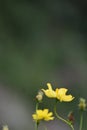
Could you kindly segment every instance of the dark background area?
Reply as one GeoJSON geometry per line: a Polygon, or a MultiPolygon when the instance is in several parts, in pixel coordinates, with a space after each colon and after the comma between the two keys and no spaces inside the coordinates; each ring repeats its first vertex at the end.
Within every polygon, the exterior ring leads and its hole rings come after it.
{"type": "MultiPolygon", "coordinates": [[[[64,87],[68,88],[70,93],[71,93],[76,97],[74,102],[70,103],[71,104],[69,108],[65,103],[59,108],[64,110],[61,113],[63,114],[70,109],[74,109],[76,113],[78,108],[76,108],[78,103],[79,97],[87,98],[87,93],[86,95],[87,87],[87,78],[86,80],[87,74],[87,0],[80,1],[82,0],[75,0],[71,1],[67,0],[43,0],[45,1],[37,0],[38,1],[32,0],[12,0],[14,1],[8,0],[8,1],[4,0],[0,2],[0,83],[2,87],[6,91],[10,91],[17,94],[31,104],[32,105],[28,107],[33,111],[35,106],[34,98],[38,90],[42,88],[46,88],[46,83],[49,82],[53,84],[53,88],[60,87],[64,87]]],[[[76,122],[80,123],[77,121],[79,117],[78,114],[76,116],[76,122]]],[[[45,102],[48,107],[49,107],[47,99],[45,102]]],[[[84,124],[84,130],[85,130],[87,124],[84,124]]],[[[86,114],[87,116],[87,111],[86,114]]],[[[4,118],[3,121],[4,123],[4,118]]]]}

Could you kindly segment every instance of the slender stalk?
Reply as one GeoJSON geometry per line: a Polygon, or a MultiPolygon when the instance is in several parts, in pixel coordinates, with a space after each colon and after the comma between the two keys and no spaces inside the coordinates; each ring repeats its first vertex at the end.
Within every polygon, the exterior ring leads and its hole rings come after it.
{"type": "MultiPolygon", "coordinates": [[[[37,120],[35,123],[35,130],[38,130],[38,124],[39,124],[37,120]]],[[[37,101],[36,106],[36,111],[38,109],[39,103],[37,101]]]]}
{"type": "Polygon", "coordinates": [[[57,118],[58,119],[59,119],[64,122],[71,127],[72,130],[74,130],[74,128],[72,124],[60,116],[58,114],[56,110],[56,107],[57,101],[54,107],[54,112],[57,118]]]}
{"type": "Polygon", "coordinates": [[[35,130],[38,130],[38,123],[36,121],[35,126],[35,130]]]}
{"type": "Polygon", "coordinates": [[[80,125],[79,130],[82,130],[83,120],[83,111],[81,111],[80,121],[80,125]]]}
{"type": "Polygon", "coordinates": [[[47,128],[48,127],[44,126],[45,130],[47,130],[47,128]]]}
{"type": "Polygon", "coordinates": [[[39,105],[38,101],[36,104],[36,111],[38,109],[39,105]]]}

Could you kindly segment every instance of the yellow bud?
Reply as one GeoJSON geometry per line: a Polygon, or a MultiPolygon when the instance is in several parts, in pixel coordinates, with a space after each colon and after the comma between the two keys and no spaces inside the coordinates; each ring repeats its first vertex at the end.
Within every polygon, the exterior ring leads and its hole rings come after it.
{"type": "Polygon", "coordinates": [[[43,97],[43,92],[41,91],[40,90],[36,96],[36,98],[38,101],[42,101],[43,97]]]}
{"type": "Polygon", "coordinates": [[[6,125],[4,125],[2,130],[9,130],[8,126],[6,125]]]}
{"type": "Polygon", "coordinates": [[[80,98],[78,106],[80,110],[84,110],[82,111],[86,110],[87,104],[86,105],[86,100],[84,98],[80,98]]]}

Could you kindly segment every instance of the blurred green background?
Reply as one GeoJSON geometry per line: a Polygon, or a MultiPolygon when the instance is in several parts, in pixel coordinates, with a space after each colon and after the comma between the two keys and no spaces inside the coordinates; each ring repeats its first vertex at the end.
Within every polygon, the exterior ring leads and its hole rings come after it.
{"type": "MultiPolygon", "coordinates": [[[[12,0],[14,1],[8,0],[8,1],[4,0],[0,2],[0,85],[1,91],[4,87],[3,93],[5,98],[5,91],[9,91],[8,95],[11,93],[18,94],[21,98],[27,102],[27,108],[34,112],[35,102],[34,100],[38,90],[42,88],[46,88],[46,83],[48,82],[52,83],[53,87],[64,87],[69,88],[69,91],[76,97],[74,103],[73,101],[68,109],[67,103],[58,108],[63,109],[62,113],[65,113],[67,108],[68,110],[73,108],[78,114],[77,105],[79,97],[87,98],[87,78],[86,80],[87,74],[87,1],[85,0],[82,1],[78,0],[68,1],[70,0],[43,0],[45,1],[37,0],[38,1],[32,0],[12,0]]],[[[76,114],[76,122],[78,118],[80,118],[76,114]]],[[[84,123],[84,130],[87,126],[84,123]]],[[[48,103],[45,100],[47,106],[49,107],[48,103]]],[[[4,125],[4,117],[2,123],[4,125]]],[[[17,129],[19,128],[15,128],[15,130],[17,129]]],[[[87,116],[87,111],[86,114],[87,116]]],[[[86,115],[85,118],[86,120],[86,115]]],[[[13,127],[15,126],[10,126],[13,127]]]]}

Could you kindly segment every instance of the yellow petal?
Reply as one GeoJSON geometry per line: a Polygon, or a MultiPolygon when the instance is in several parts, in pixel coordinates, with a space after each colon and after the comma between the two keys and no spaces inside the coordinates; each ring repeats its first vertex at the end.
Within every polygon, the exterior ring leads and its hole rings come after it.
{"type": "Polygon", "coordinates": [[[73,100],[75,98],[71,96],[73,95],[66,95],[68,96],[63,96],[62,101],[64,101],[68,102],[73,100]]]}
{"type": "Polygon", "coordinates": [[[68,102],[73,100],[75,98],[71,96],[73,95],[66,95],[66,92],[69,90],[65,88],[59,88],[61,89],[56,89],[56,95],[58,100],[68,102]]]}
{"type": "Polygon", "coordinates": [[[47,121],[52,120],[55,118],[53,117],[49,117],[48,119],[48,117],[43,120],[47,121]]]}
{"type": "Polygon", "coordinates": [[[51,116],[54,114],[51,112],[50,113],[48,109],[43,109],[45,110],[36,110],[36,113],[32,115],[32,116],[35,121],[46,120],[46,121],[53,120],[55,118],[51,116]]]}
{"type": "Polygon", "coordinates": [[[52,88],[51,84],[49,83],[47,83],[48,89],[44,90],[46,89],[42,89],[42,90],[45,94],[47,97],[52,98],[56,98],[56,93],[52,88]]]}

